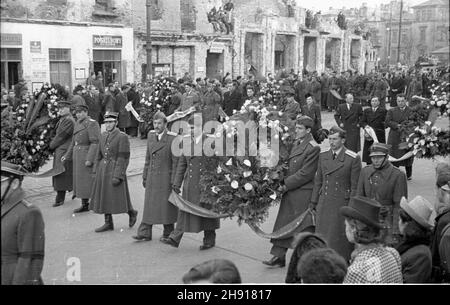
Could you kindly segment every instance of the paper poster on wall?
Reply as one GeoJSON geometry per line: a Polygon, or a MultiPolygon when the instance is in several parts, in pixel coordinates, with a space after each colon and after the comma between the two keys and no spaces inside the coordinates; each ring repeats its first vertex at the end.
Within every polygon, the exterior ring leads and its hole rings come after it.
{"type": "Polygon", "coordinates": [[[112,73],[115,74],[117,74],[117,69],[112,69],[112,73]]]}
{"type": "Polygon", "coordinates": [[[201,67],[201,66],[197,68],[197,72],[204,72],[204,67],[201,67]]]}
{"type": "Polygon", "coordinates": [[[86,78],[86,74],[85,73],[86,69],[84,68],[75,68],[75,78],[78,79],[82,79],[86,78]]]}

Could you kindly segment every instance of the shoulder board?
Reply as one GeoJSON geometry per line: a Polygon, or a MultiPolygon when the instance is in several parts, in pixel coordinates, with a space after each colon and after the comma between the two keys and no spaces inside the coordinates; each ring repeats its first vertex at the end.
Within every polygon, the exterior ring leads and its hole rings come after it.
{"type": "Polygon", "coordinates": [[[156,133],[156,131],[155,130],[151,130],[150,133],[156,133]]]}
{"type": "Polygon", "coordinates": [[[313,147],[319,146],[319,145],[316,141],[312,140],[309,142],[313,147]]]}
{"type": "Polygon", "coordinates": [[[175,136],[179,135],[177,133],[170,131],[169,132],[168,130],[167,135],[175,136]]]}
{"type": "Polygon", "coordinates": [[[349,155],[350,157],[355,158],[357,157],[357,153],[354,152],[348,149],[346,149],[345,152],[345,154],[349,155]]]}
{"type": "Polygon", "coordinates": [[[92,122],[96,122],[94,119],[90,118],[89,121],[92,122]]]}
{"type": "Polygon", "coordinates": [[[191,135],[189,134],[185,134],[187,135],[183,135],[183,137],[191,137],[191,135]]]}
{"type": "Polygon", "coordinates": [[[33,205],[33,204],[25,200],[22,200],[21,203],[25,205],[25,206],[29,208],[34,206],[33,205]]]}

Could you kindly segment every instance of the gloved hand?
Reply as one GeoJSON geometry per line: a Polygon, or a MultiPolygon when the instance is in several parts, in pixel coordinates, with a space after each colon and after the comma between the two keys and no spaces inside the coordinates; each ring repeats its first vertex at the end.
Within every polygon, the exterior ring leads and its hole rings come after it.
{"type": "Polygon", "coordinates": [[[173,186],[172,189],[175,193],[180,194],[181,192],[179,187],[173,186]]]}
{"type": "Polygon", "coordinates": [[[313,202],[309,203],[309,209],[315,211],[316,209],[317,204],[315,203],[311,203],[313,202]]]}
{"type": "Polygon", "coordinates": [[[90,167],[94,164],[90,161],[86,161],[85,164],[86,167],[90,167]]]}
{"type": "Polygon", "coordinates": [[[112,178],[112,182],[113,186],[118,186],[121,182],[122,180],[118,178],[112,178]]]}
{"type": "Polygon", "coordinates": [[[286,191],[287,193],[287,189],[286,185],[281,185],[278,189],[278,191],[284,194],[286,191]]]}

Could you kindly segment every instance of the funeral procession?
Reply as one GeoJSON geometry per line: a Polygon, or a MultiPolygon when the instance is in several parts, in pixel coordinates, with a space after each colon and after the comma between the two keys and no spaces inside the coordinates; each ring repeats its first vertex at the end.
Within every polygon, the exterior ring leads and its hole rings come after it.
{"type": "MultiPolygon", "coordinates": [[[[1,285],[131,285],[238,284],[256,285],[300,284],[450,284],[450,1],[446,0],[94,0],[1,0],[1,285]]],[[[220,297],[207,288],[196,296],[190,285],[178,289],[172,300],[196,300],[204,304],[220,297]]],[[[240,290],[240,300],[272,300],[271,290],[240,290]]]]}

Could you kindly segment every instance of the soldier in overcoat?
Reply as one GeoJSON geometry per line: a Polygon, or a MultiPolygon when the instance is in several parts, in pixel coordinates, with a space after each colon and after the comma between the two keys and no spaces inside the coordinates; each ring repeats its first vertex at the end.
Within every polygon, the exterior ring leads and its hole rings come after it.
{"type": "Polygon", "coordinates": [[[161,112],[157,112],[153,118],[153,123],[154,129],[148,133],[147,148],[143,173],[143,185],[145,189],[144,209],[142,221],[138,229],[137,235],[132,237],[137,240],[152,240],[152,226],[155,224],[163,224],[164,228],[163,237],[168,238],[170,234],[174,229],[174,224],[177,219],[178,209],[168,201],[169,196],[172,190],[172,185],[176,170],[178,158],[173,155],[172,150],[172,143],[177,134],[167,130],[167,117],[161,112]]]}
{"type": "Polygon", "coordinates": [[[345,230],[344,217],[340,215],[339,209],[348,204],[350,197],[355,196],[359,177],[361,169],[361,161],[359,155],[352,151],[344,147],[345,137],[345,131],[337,126],[333,126],[330,130],[329,139],[331,149],[321,153],[319,157],[318,168],[314,182],[314,187],[311,201],[312,205],[317,207],[316,229],[315,232],[325,238],[329,247],[333,249],[348,261],[353,250],[353,244],[349,243],[346,237],[345,230]]]}
{"type": "MultiPolygon", "coordinates": [[[[397,96],[397,101],[398,107],[394,107],[388,110],[386,118],[386,127],[390,127],[387,144],[391,145],[391,150],[390,155],[395,158],[400,158],[408,151],[402,148],[399,144],[406,141],[406,134],[402,133],[401,128],[401,124],[409,120],[409,119],[412,114],[412,110],[406,104],[405,96],[402,93],[397,96]]],[[[407,179],[410,180],[412,179],[412,168],[414,156],[402,161],[392,163],[395,167],[404,166],[406,170],[407,179]]]]}
{"type": "Polygon", "coordinates": [[[1,164],[1,271],[1,285],[36,285],[43,284],[41,276],[44,262],[45,240],[44,222],[40,209],[36,206],[25,200],[25,193],[21,187],[23,178],[26,172],[21,166],[2,161],[1,164]]]}
{"type": "Polygon", "coordinates": [[[338,126],[346,131],[346,139],[345,146],[356,153],[360,151],[360,122],[362,114],[362,106],[353,102],[353,94],[346,94],[346,103],[338,106],[336,112],[334,116],[338,126]]]}
{"type": "Polygon", "coordinates": [[[93,168],[97,152],[100,135],[100,128],[97,122],[88,116],[88,107],[85,105],[78,105],[76,108],[76,112],[77,120],[75,124],[74,131],[71,143],[66,153],[61,159],[64,163],[66,161],[73,161],[73,188],[74,196],[82,199],[82,206],[74,211],[74,213],[89,212],[89,200],[94,180],[93,168]]]}
{"type": "Polygon", "coordinates": [[[388,159],[389,154],[389,146],[382,143],[375,143],[371,146],[370,153],[372,160],[372,164],[362,168],[358,183],[357,195],[368,197],[377,201],[382,205],[380,217],[380,221],[384,224],[385,230],[385,241],[388,245],[395,246],[400,240],[398,225],[400,202],[403,195],[406,199],[408,194],[407,187],[406,177],[404,173],[390,163],[388,159]]]}
{"type": "Polygon", "coordinates": [[[380,106],[385,109],[385,103],[387,94],[387,90],[388,86],[387,82],[383,79],[382,78],[381,74],[378,74],[372,88],[370,96],[377,96],[380,102],[380,106]]]}
{"type": "MultiPolygon", "coordinates": [[[[385,108],[380,107],[380,103],[377,97],[373,97],[371,101],[371,107],[364,109],[360,125],[363,128],[370,126],[374,131],[377,137],[378,142],[382,143],[386,143],[385,128],[385,123],[387,112],[385,108]]],[[[369,150],[370,146],[374,143],[373,139],[365,137],[364,139],[363,156],[363,162],[366,162],[367,164],[371,164],[371,159],[369,156],[369,150]]]]}
{"type": "MultiPolygon", "coordinates": [[[[283,194],[278,214],[275,223],[273,231],[280,229],[294,220],[307,210],[311,201],[312,192],[314,183],[314,177],[317,170],[320,148],[311,135],[311,130],[313,126],[313,122],[311,118],[304,116],[297,119],[296,125],[296,141],[290,153],[288,173],[280,190],[283,194]]],[[[272,247],[270,252],[273,256],[270,260],[262,262],[269,266],[276,266],[285,267],[286,253],[288,248],[292,248],[292,243],[293,237],[282,239],[271,239],[272,247]]],[[[311,226],[310,230],[313,231],[311,226]]]]}
{"type": "Polygon", "coordinates": [[[302,115],[306,115],[312,119],[314,124],[311,130],[311,134],[315,140],[317,136],[317,131],[322,128],[321,121],[321,112],[320,107],[317,103],[310,94],[309,93],[305,95],[306,101],[306,105],[302,107],[302,115]]]}
{"type": "MultiPolygon", "coordinates": [[[[204,136],[202,132],[201,122],[200,125],[196,125],[192,134],[184,135],[191,141],[191,154],[184,152],[179,158],[173,184],[173,189],[176,193],[180,193],[181,185],[183,188],[182,193],[182,197],[191,203],[206,207],[203,203],[200,203],[201,194],[200,183],[201,177],[205,171],[208,157],[203,154],[199,155],[194,154],[196,144],[201,149],[204,136]]],[[[198,233],[204,231],[203,243],[200,247],[200,250],[206,250],[215,246],[216,236],[215,230],[220,228],[220,219],[214,218],[207,218],[187,213],[183,211],[179,210],[175,229],[168,238],[161,238],[162,242],[173,246],[178,247],[184,232],[198,233]]],[[[201,120],[194,120],[195,123],[201,120]]],[[[193,117],[199,116],[195,114],[193,117]]]]}
{"type": "Polygon", "coordinates": [[[117,128],[118,113],[106,113],[104,121],[106,125],[106,131],[101,134],[97,156],[95,172],[96,175],[94,180],[89,209],[98,214],[105,214],[105,224],[94,231],[98,233],[114,229],[112,214],[128,213],[129,217],[129,228],[133,227],[137,219],[137,211],[133,209],[129,192],[126,173],[130,157],[130,146],[128,136],[117,128]]]}
{"type": "MultiPolygon", "coordinates": [[[[54,169],[59,168],[63,166],[61,159],[66,153],[71,143],[74,129],[75,122],[70,111],[71,103],[64,100],[58,103],[59,115],[61,116],[56,126],[56,132],[55,136],[50,143],[49,148],[54,151],[53,166],[54,169]]],[[[64,204],[66,191],[72,191],[73,187],[73,165],[72,161],[66,161],[64,165],[65,169],[63,173],[52,177],[52,185],[57,194],[54,205],[52,206],[56,207],[64,204]]]]}

